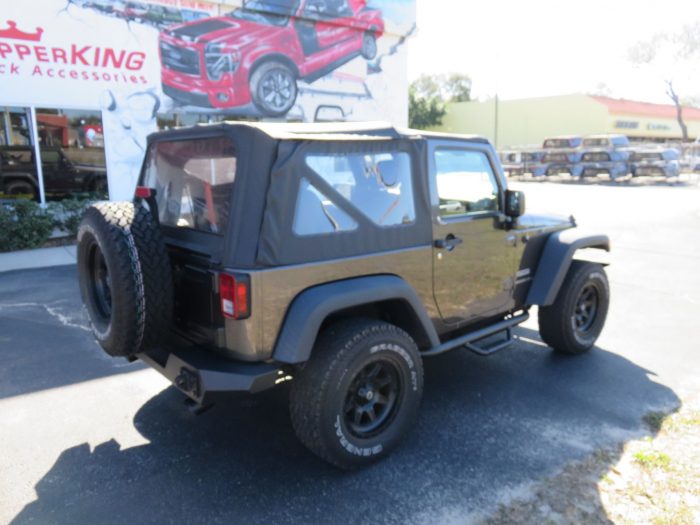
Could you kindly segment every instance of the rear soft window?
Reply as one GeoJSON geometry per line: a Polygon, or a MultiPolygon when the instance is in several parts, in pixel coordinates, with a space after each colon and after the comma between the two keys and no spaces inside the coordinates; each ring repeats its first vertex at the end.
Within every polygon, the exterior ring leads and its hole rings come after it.
{"type": "Polygon", "coordinates": [[[161,224],[220,234],[224,234],[230,210],[230,198],[236,171],[236,159],[234,143],[229,139],[222,137],[154,143],[151,147],[146,165],[145,185],[156,190],[156,199],[161,224]]]}

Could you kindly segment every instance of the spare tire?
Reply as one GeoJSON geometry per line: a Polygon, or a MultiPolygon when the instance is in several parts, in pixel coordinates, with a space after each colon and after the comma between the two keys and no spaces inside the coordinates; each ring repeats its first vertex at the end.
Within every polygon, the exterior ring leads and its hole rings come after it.
{"type": "Polygon", "coordinates": [[[79,226],[77,251],[79,280],[82,298],[88,312],[93,333],[105,352],[112,356],[128,357],[157,347],[172,321],[173,300],[172,271],[167,251],[157,223],[144,205],[127,202],[99,202],[87,209],[79,226]]]}

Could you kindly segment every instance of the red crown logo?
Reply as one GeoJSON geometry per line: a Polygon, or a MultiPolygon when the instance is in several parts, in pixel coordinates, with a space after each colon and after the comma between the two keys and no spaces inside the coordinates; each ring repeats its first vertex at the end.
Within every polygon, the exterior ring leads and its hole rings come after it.
{"type": "Polygon", "coordinates": [[[38,27],[36,29],[36,33],[27,33],[18,29],[16,22],[7,20],[8,29],[0,30],[0,38],[13,39],[20,40],[33,41],[37,42],[41,40],[43,29],[38,27]]]}

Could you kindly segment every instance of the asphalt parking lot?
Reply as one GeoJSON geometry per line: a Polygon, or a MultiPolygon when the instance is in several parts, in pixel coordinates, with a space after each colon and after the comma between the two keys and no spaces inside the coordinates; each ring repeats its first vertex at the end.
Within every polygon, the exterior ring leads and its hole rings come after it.
{"type": "Polygon", "coordinates": [[[651,410],[670,410],[700,389],[700,187],[691,181],[685,184],[591,184],[515,183],[511,186],[527,191],[529,212],[574,213],[580,226],[609,233],[613,242],[609,271],[612,303],[605,331],[592,353],[573,358],[554,355],[538,339],[535,316],[517,332],[521,339],[508,349],[486,358],[460,350],[426,361],[425,398],[417,425],[402,447],[386,461],[370,469],[350,474],[334,470],[308,453],[294,438],[288,415],[286,387],[252,397],[235,398],[197,417],[185,410],[182,396],[155,372],[139,364],[105,358],[92,338],[79,302],[74,266],[0,273],[0,523],[74,524],[79,523],[467,523],[513,497],[527,497],[543,478],[602,447],[644,435],[641,417],[651,410]]]}

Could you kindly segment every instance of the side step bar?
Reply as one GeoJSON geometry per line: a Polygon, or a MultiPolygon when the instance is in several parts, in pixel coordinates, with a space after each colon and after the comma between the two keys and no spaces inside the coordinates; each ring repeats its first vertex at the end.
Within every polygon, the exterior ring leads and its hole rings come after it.
{"type": "Polygon", "coordinates": [[[427,357],[436,356],[456,348],[463,346],[481,355],[488,355],[501,349],[510,344],[512,337],[512,328],[526,321],[529,317],[529,313],[525,312],[521,314],[505,319],[501,321],[443,343],[421,354],[422,356],[427,357]],[[494,346],[487,348],[482,348],[473,344],[475,342],[503,331],[507,332],[507,340],[494,346]]]}

